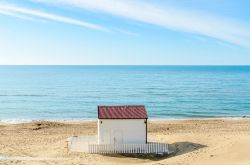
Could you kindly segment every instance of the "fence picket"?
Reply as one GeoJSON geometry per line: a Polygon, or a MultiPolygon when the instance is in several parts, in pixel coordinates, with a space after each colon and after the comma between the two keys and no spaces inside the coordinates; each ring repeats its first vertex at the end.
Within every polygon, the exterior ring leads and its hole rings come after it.
{"type": "Polygon", "coordinates": [[[116,145],[108,144],[89,144],[88,147],[87,151],[90,153],[101,153],[105,154],[110,153],[165,153],[169,154],[169,146],[168,144],[154,143],[149,143],[145,144],[114,144],[116,145]]]}

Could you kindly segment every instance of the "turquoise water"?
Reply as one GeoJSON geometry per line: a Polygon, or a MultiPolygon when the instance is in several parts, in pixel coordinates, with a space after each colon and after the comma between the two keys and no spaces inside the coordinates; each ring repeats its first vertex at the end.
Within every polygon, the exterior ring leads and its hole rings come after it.
{"type": "Polygon", "coordinates": [[[0,66],[0,120],[5,121],[10,121],[14,120],[18,121],[46,119],[46,120],[77,119],[95,119],[97,115],[96,110],[97,105],[146,105],[150,119],[168,119],[221,117],[250,116],[250,66],[0,66]]]}

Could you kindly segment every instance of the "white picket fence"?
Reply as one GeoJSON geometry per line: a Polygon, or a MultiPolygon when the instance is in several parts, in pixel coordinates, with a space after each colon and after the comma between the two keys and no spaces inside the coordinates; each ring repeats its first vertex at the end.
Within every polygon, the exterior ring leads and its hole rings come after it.
{"type": "Polygon", "coordinates": [[[168,144],[158,143],[152,142],[145,144],[97,144],[97,137],[95,136],[74,136],[67,139],[67,151],[70,152],[76,152],[95,153],[111,154],[114,153],[163,153],[170,154],[169,148],[168,144]]]}
{"type": "Polygon", "coordinates": [[[89,144],[88,147],[88,153],[100,153],[104,154],[121,153],[164,153],[169,154],[169,148],[168,144],[156,143],[150,143],[146,144],[89,144]]]}

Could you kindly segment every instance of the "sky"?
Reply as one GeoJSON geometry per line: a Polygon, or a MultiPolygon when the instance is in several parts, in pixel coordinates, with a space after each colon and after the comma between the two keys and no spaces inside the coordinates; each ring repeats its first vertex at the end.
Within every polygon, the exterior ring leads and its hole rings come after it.
{"type": "Polygon", "coordinates": [[[139,0],[21,0],[0,0],[0,65],[250,65],[250,0],[245,0],[139,0]]]}

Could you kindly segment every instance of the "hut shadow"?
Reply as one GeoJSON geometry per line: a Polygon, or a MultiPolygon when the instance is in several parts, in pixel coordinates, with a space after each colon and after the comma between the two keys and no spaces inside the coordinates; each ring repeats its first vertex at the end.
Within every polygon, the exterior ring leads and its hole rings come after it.
{"type": "Polygon", "coordinates": [[[115,157],[124,158],[122,157],[133,158],[142,159],[156,161],[162,160],[168,158],[177,156],[192,152],[199,149],[206,147],[207,147],[206,145],[198,144],[199,143],[185,142],[175,142],[177,143],[169,144],[169,149],[171,153],[172,154],[103,154],[103,155],[111,157],[115,157]]]}

